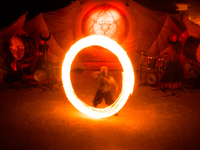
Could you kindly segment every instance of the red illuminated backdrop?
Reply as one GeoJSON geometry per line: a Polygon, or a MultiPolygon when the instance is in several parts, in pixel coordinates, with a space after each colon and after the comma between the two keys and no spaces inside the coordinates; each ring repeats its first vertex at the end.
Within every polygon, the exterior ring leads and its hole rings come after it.
{"type": "Polygon", "coordinates": [[[84,36],[92,35],[96,34],[97,35],[104,35],[118,42],[118,43],[122,43],[126,38],[128,34],[129,28],[129,23],[127,18],[123,11],[116,7],[116,6],[108,4],[102,4],[92,7],[84,16],[82,22],[81,29],[82,27],[82,32],[84,36]]]}

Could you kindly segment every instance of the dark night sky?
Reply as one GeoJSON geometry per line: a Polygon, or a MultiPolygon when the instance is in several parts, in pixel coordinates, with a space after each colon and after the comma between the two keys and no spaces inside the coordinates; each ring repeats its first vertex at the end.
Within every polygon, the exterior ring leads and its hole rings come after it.
{"type": "Polygon", "coordinates": [[[0,9],[1,15],[0,17],[2,21],[0,23],[0,28],[5,26],[11,23],[25,13],[28,12],[27,20],[32,18],[38,15],[39,13],[49,11],[58,9],[66,6],[70,4],[71,4],[71,0],[57,0],[53,1],[47,0],[7,0],[2,4],[0,9]]]}
{"type": "MultiPolygon", "coordinates": [[[[49,11],[58,9],[66,6],[70,4],[71,4],[71,0],[57,0],[53,1],[47,0],[7,0],[2,4],[0,9],[1,15],[1,20],[3,20],[0,24],[0,28],[5,26],[11,23],[18,18],[23,14],[28,11],[29,12],[27,18],[27,20],[32,18],[39,14],[39,13],[49,11]]],[[[154,10],[165,11],[163,12],[172,11],[170,10],[175,8],[174,7],[173,3],[176,2],[187,2],[190,0],[136,0],[134,1],[150,9],[154,10]]]]}

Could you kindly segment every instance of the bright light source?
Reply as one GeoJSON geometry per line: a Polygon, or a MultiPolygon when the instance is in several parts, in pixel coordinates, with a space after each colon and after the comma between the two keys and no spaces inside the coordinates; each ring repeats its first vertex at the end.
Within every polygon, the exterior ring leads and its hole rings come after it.
{"type": "Polygon", "coordinates": [[[189,9],[189,7],[187,3],[175,3],[178,8],[177,10],[180,11],[185,11],[189,9]]]}
{"type": "Polygon", "coordinates": [[[71,47],[67,53],[66,53],[62,68],[62,79],[65,92],[68,99],[72,104],[73,106],[86,115],[97,118],[101,118],[110,116],[116,113],[123,107],[127,100],[130,94],[132,93],[134,85],[134,80],[135,80],[133,68],[130,60],[126,53],[121,46],[117,44],[118,43],[105,36],[99,35],[93,35],[82,39],[78,41],[73,45],[71,47]],[[95,45],[103,47],[109,50],[117,56],[123,68],[122,77],[122,90],[117,99],[113,104],[105,108],[95,108],[90,106],[86,104],[77,97],[72,86],[71,81],[70,75],[71,65],[74,59],[78,52],[85,48],[94,45],[95,45]]]}

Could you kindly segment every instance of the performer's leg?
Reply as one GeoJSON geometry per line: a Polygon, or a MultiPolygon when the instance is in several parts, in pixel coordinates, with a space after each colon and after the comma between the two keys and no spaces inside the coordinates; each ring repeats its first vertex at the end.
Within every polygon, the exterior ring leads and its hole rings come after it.
{"type": "MultiPolygon", "coordinates": [[[[112,105],[110,104],[114,103],[114,101],[110,90],[109,92],[105,93],[104,97],[105,99],[105,101],[107,105],[112,105]]],[[[116,114],[113,115],[118,116],[117,112],[116,114]]]]}
{"type": "Polygon", "coordinates": [[[112,105],[110,104],[114,103],[113,96],[112,98],[111,91],[108,92],[104,94],[106,95],[104,96],[106,104],[108,105],[112,105]]]}
{"type": "Polygon", "coordinates": [[[97,105],[101,103],[103,99],[103,97],[102,93],[98,90],[95,95],[93,102],[93,106],[96,107],[97,107],[97,105]]]}

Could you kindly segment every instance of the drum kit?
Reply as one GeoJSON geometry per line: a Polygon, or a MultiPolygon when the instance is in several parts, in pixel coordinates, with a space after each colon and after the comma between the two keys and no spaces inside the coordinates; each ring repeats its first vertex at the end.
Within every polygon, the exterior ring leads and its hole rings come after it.
{"type": "Polygon", "coordinates": [[[157,59],[154,57],[152,57],[148,56],[147,58],[147,62],[146,67],[147,71],[145,75],[145,81],[149,86],[154,87],[158,85],[159,79],[158,75],[157,74],[157,65],[156,67],[157,63],[157,59]]]}
{"type": "Polygon", "coordinates": [[[152,87],[156,87],[160,81],[161,77],[162,74],[165,73],[169,66],[169,64],[168,66],[169,61],[166,56],[168,56],[169,53],[165,53],[165,56],[166,57],[157,59],[156,57],[148,56],[147,56],[145,51],[141,51],[140,55],[142,56],[140,57],[145,56],[146,58],[146,63],[144,64],[140,63],[140,85],[142,85],[146,84],[152,87]],[[145,83],[142,83],[142,73],[145,73],[145,83]],[[145,66],[145,70],[144,68],[145,66]]]}
{"type": "Polygon", "coordinates": [[[188,61],[185,65],[186,74],[184,74],[184,76],[182,80],[178,80],[176,81],[174,70],[177,68],[174,68],[175,62],[173,57],[173,55],[171,60],[167,59],[169,53],[165,53],[163,58],[158,58],[150,56],[147,56],[147,52],[143,51],[136,51],[140,56],[140,60],[142,56],[146,58],[146,63],[144,64],[140,63],[140,85],[142,85],[146,84],[152,87],[156,87],[160,82],[160,88],[163,92],[166,88],[165,87],[165,83],[170,82],[172,85],[171,84],[172,95],[174,95],[173,93],[173,82],[177,81],[178,83],[178,89],[182,90],[184,92],[182,89],[183,85],[185,85],[186,76],[191,76],[191,74],[187,73],[193,71],[193,81],[190,85],[189,83],[190,93],[192,88],[196,83],[200,85],[200,39],[192,36],[188,37],[184,44],[183,51],[182,50],[183,57],[188,61]],[[145,81],[143,84],[141,81],[142,77],[142,73],[145,73],[145,81]],[[181,87],[179,87],[179,82],[181,81],[182,83],[181,87]],[[161,82],[164,83],[163,88],[161,88],[161,82]],[[164,78],[167,76],[169,79],[164,78]]]}
{"type": "Polygon", "coordinates": [[[40,33],[40,39],[45,42],[44,43],[43,45],[37,43],[37,42],[32,36],[25,34],[26,35],[13,36],[9,41],[9,47],[11,54],[9,61],[11,69],[12,67],[15,73],[21,71],[25,78],[24,77],[26,83],[30,85],[31,85],[38,82],[38,83],[42,83],[46,84],[49,89],[52,89],[53,85],[54,78],[58,78],[57,77],[60,71],[57,71],[61,69],[61,64],[57,62],[52,62],[48,60],[47,59],[48,44],[47,46],[46,42],[50,39],[51,35],[49,33],[49,37],[42,37],[40,33]],[[25,70],[27,67],[29,71],[30,70],[31,74],[27,74],[25,70]],[[13,68],[13,62],[15,62],[13,68]]]}

